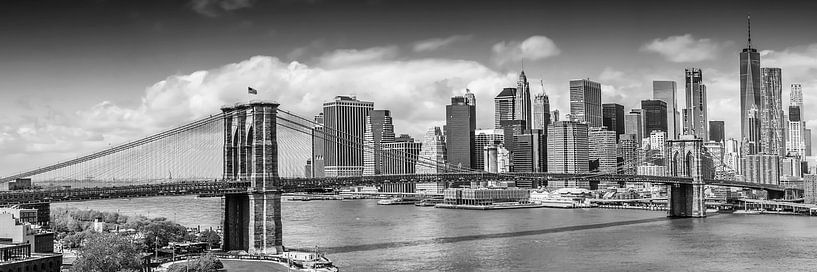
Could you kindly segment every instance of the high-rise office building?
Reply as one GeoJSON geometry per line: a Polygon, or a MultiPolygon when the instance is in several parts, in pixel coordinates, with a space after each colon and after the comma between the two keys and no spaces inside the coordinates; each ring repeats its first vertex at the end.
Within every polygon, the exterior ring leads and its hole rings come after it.
{"type": "Polygon", "coordinates": [[[806,155],[805,136],[805,123],[802,117],[803,104],[802,95],[802,86],[799,84],[792,84],[791,87],[790,101],[787,126],[785,147],[787,156],[793,156],[802,157],[806,155]]]}
{"type": "Polygon", "coordinates": [[[802,86],[801,84],[795,83],[796,84],[791,84],[790,101],[790,105],[792,106],[796,106],[800,108],[803,108],[802,86]]]}
{"type": "Polygon", "coordinates": [[[591,128],[589,134],[589,142],[593,144],[589,144],[589,158],[591,161],[598,160],[598,171],[602,173],[608,173],[613,174],[617,173],[617,149],[616,132],[602,129],[600,128],[591,128]]]}
{"type": "Polygon", "coordinates": [[[811,133],[811,129],[804,129],[803,132],[804,132],[803,136],[804,142],[804,149],[805,156],[812,156],[812,148],[811,133]]]}
{"type": "Polygon", "coordinates": [[[445,138],[440,127],[433,127],[428,130],[424,136],[420,152],[418,156],[418,161],[415,169],[417,174],[431,174],[444,173],[446,170],[445,164],[446,160],[445,138]]]}
{"type": "Polygon", "coordinates": [[[389,110],[372,110],[366,118],[366,123],[364,135],[364,166],[363,175],[374,175],[381,174],[382,164],[380,160],[381,156],[381,144],[395,142],[394,128],[392,122],[392,118],[389,110]]]}
{"type": "Polygon", "coordinates": [[[641,141],[644,137],[644,132],[642,120],[643,120],[642,115],[640,110],[634,110],[629,113],[625,115],[625,134],[630,134],[634,136],[636,143],[640,146],[641,141]]]}
{"type": "Polygon", "coordinates": [[[386,143],[381,143],[382,152],[379,153],[381,157],[380,160],[382,163],[381,174],[412,174],[416,173],[416,165],[418,161],[418,157],[421,150],[421,143],[416,142],[412,139],[386,143]]]}
{"type": "Polygon", "coordinates": [[[476,101],[475,94],[470,91],[471,90],[466,88],[466,92],[464,95],[466,99],[466,103],[475,107],[477,106],[476,101]]]}
{"type": "Polygon", "coordinates": [[[755,154],[753,155],[746,155],[741,158],[741,170],[746,182],[754,183],[779,185],[780,175],[780,163],[781,157],[777,155],[755,154]]]}
{"type": "Polygon", "coordinates": [[[619,173],[629,175],[635,175],[637,170],[638,162],[638,149],[640,140],[636,140],[635,135],[631,134],[624,134],[620,135],[618,147],[617,156],[621,158],[621,165],[619,169],[619,173]]]}
{"type": "Polygon", "coordinates": [[[324,142],[325,175],[330,177],[339,176],[362,176],[364,165],[364,158],[363,141],[365,130],[366,118],[373,109],[374,103],[359,100],[352,96],[336,96],[334,100],[323,104],[323,112],[325,137],[324,142]]]}
{"type": "Polygon", "coordinates": [[[466,98],[462,96],[456,96],[451,98],[451,104],[446,106],[446,124],[445,129],[447,158],[450,165],[456,171],[464,169],[471,169],[476,160],[475,143],[476,115],[475,106],[468,104],[466,98]]]}
{"type": "Polygon", "coordinates": [[[645,133],[650,133],[653,131],[662,131],[666,133],[668,129],[667,118],[667,105],[664,101],[660,100],[642,100],[641,105],[643,118],[645,122],[644,126],[645,128],[645,133]]]}
{"type": "Polygon", "coordinates": [[[517,82],[516,95],[515,99],[514,114],[514,120],[525,120],[525,129],[527,130],[531,128],[532,124],[531,99],[529,83],[525,74],[524,71],[521,71],[517,82]]]}
{"type": "Polygon", "coordinates": [[[485,161],[484,152],[482,152],[486,146],[494,145],[499,144],[504,142],[504,131],[500,129],[483,129],[479,130],[475,130],[475,144],[474,149],[477,153],[475,162],[473,164],[473,169],[484,169],[485,161]]]}
{"type": "Polygon", "coordinates": [[[653,99],[664,101],[667,105],[667,135],[669,139],[677,139],[679,134],[679,127],[680,120],[677,119],[679,115],[678,113],[676,93],[676,81],[653,81],[653,99]]]}
{"type": "Polygon", "coordinates": [[[501,125],[500,126],[501,121],[514,120],[515,112],[515,106],[516,88],[505,88],[494,98],[495,106],[495,128],[500,129],[501,125]]]}
{"type": "Polygon", "coordinates": [[[616,139],[618,139],[620,135],[625,133],[624,110],[624,106],[619,104],[611,103],[607,103],[602,105],[603,110],[603,126],[608,130],[616,132],[616,139]]]}
{"type": "Polygon", "coordinates": [[[765,67],[761,69],[761,78],[762,82],[760,87],[761,93],[761,104],[760,109],[761,125],[760,152],[765,154],[785,156],[785,143],[784,139],[786,122],[784,122],[784,116],[782,108],[782,86],[781,75],[782,73],[780,68],[767,68],[765,67]]]}
{"type": "Polygon", "coordinates": [[[511,153],[512,167],[511,172],[547,172],[546,159],[545,132],[537,129],[529,130],[522,134],[513,135],[515,144],[513,152],[511,153]]]}
{"type": "Polygon", "coordinates": [[[724,168],[724,171],[730,172],[732,176],[740,172],[740,143],[737,139],[731,138],[724,141],[724,153],[723,160],[721,164],[724,168]]]}
{"type": "Polygon", "coordinates": [[[702,81],[702,70],[695,68],[685,69],[685,80],[686,108],[683,113],[684,119],[684,130],[683,134],[688,135],[693,135],[698,138],[708,141],[708,132],[707,127],[708,123],[707,112],[707,102],[706,87],[702,81]]]}
{"type": "Polygon", "coordinates": [[[560,111],[558,109],[554,109],[551,113],[551,120],[550,124],[552,124],[556,122],[560,121],[560,119],[559,114],[560,116],[560,111]]]}
{"type": "MultiPolygon", "coordinates": [[[[513,136],[524,133],[525,121],[523,120],[504,120],[501,124],[502,129],[503,133],[503,142],[504,146],[508,151],[512,153],[514,149],[514,144],[515,144],[513,136]]],[[[512,164],[512,158],[511,161],[512,164]]]]}
{"type": "MultiPolygon", "coordinates": [[[[745,146],[741,148],[743,155],[755,154],[761,151],[759,146],[761,131],[760,114],[761,106],[761,91],[760,56],[757,50],[752,47],[751,41],[750,24],[749,26],[747,47],[742,50],[739,54],[740,60],[740,87],[741,109],[741,140],[745,146]]],[[[751,22],[747,18],[747,23],[751,22]]]]}
{"type": "Polygon", "coordinates": [[[709,121],[709,137],[710,141],[719,142],[723,142],[725,139],[725,122],[723,121],[709,121]]]}
{"type": "Polygon", "coordinates": [[[311,141],[312,147],[311,166],[312,168],[311,173],[311,177],[325,177],[324,166],[325,168],[324,154],[325,156],[324,143],[324,138],[326,137],[323,125],[324,125],[324,117],[322,112],[315,116],[314,120],[315,124],[312,129],[311,141]]]}
{"type": "Polygon", "coordinates": [[[601,85],[588,79],[570,80],[570,114],[577,122],[586,122],[589,127],[601,127],[603,124],[603,118],[601,96],[601,85]]]}
{"type": "Polygon", "coordinates": [[[493,144],[483,147],[484,166],[483,171],[491,173],[499,173],[498,166],[499,166],[498,159],[498,145],[493,144]]]}
{"type": "Polygon", "coordinates": [[[546,94],[542,93],[535,96],[533,104],[533,122],[532,129],[546,130],[547,126],[551,123],[551,118],[549,98],[546,94]]]}
{"type": "Polygon", "coordinates": [[[548,171],[554,173],[583,173],[589,171],[588,124],[571,121],[559,121],[548,127],[547,156],[547,163],[548,171]]]}

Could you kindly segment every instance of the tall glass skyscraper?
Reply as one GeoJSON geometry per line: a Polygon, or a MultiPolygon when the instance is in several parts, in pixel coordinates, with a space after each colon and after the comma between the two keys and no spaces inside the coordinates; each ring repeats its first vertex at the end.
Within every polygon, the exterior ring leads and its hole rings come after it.
{"type": "Polygon", "coordinates": [[[744,145],[741,149],[742,155],[757,154],[760,150],[759,146],[761,125],[760,118],[761,93],[760,88],[761,84],[760,61],[760,57],[758,51],[752,47],[751,41],[750,22],[747,17],[747,22],[749,27],[747,45],[739,54],[740,60],[740,86],[741,108],[741,141],[744,145]]]}
{"type": "Polygon", "coordinates": [[[570,107],[572,119],[579,122],[586,122],[589,127],[601,127],[603,124],[603,117],[601,97],[601,85],[588,79],[570,80],[570,107]]]}
{"type": "Polygon", "coordinates": [[[677,139],[679,134],[679,130],[678,126],[680,122],[677,106],[676,91],[676,81],[653,81],[653,99],[664,101],[667,105],[667,135],[669,139],[677,139]]]}
{"type": "Polygon", "coordinates": [[[616,132],[616,139],[620,138],[620,135],[625,133],[624,108],[624,106],[619,104],[613,103],[607,103],[603,105],[603,125],[607,130],[616,132]]]}
{"type": "Polygon", "coordinates": [[[546,94],[542,93],[535,96],[533,104],[533,122],[532,129],[536,129],[545,130],[550,123],[551,119],[550,106],[549,102],[549,98],[546,94]]]}
{"type": "Polygon", "coordinates": [[[323,103],[324,129],[325,135],[324,144],[325,176],[362,176],[364,165],[364,158],[363,142],[366,120],[373,108],[374,103],[359,100],[352,96],[337,96],[334,101],[323,103]]]}
{"type": "Polygon", "coordinates": [[[767,68],[765,67],[761,69],[761,77],[762,81],[761,88],[761,131],[760,152],[766,154],[784,156],[785,152],[784,140],[785,134],[784,129],[786,125],[782,108],[782,86],[781,75],[782,73],[780,68],[767,68]]]}
{"type": "Polygon", "coordinates": [[[504,121],[514,120],[515,108],[516,92],[516,88],[505,88],[494,98],[495,106],[495,128],[498,129],[502,128],[501,122],[504,121]]]}
{"type": "Polygon", "coordinates": [[[451,98],[451,104],[446,106],[446,125],[445,129],[446,141],[446,147],[448,163],[454,168],[454,172],[458,169],[471,169],[476,161],[475,142],[476,116],[475,106],[468,104],[466,97],[462,96],[456,96],[451,98]]]}
{"type": "Polygon", "coordinates": [[[686,105],[686,109],[684,109],[684,130],[683,134],[688,135],[693,135],[698,138],[708,142],[708,128],[706,88],[702,81],[702,71],[696,68],[685,69],[685,83],[686,105]]]}
{"type": "Polygon", "coordinates": [[[661,131],[666,133],[668,128],[667,119],[667,105],[664,101],[660,100],[641,100],[642,115],[644,116],[645,124],[645,134],[650,133],[654,131],[661,131]]]}

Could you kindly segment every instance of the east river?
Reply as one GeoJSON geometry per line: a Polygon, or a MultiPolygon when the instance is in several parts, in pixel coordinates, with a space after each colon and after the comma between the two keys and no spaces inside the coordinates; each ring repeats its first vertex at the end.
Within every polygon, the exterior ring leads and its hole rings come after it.
{"type": "MultiPolygon", "coordinates": [[[[817,271],[817,217],[765,215],[720,214],[701,219],[669,219],[660,211],[593,209],[529,209],[489,211],[455,210],[408,206],[378,206],[374,200],[326,201],[286,201],[282,204],[284,244],[289,247],[309,248],[317,246],[331,258],[342,271],[746,271],[817,271]]],[[[71,207],[119,212],[128,215],[145,215],[151,217],[165,217],[187,226],[207,228],[219,226],[221,199],[217,198],[198,198],[194,196],[106,200],[51,204],[55,207],[71,207]]]]}

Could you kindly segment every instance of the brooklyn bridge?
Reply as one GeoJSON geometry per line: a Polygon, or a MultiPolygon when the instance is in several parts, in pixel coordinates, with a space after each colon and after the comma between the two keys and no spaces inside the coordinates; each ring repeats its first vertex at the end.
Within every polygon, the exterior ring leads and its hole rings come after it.
{"type": "MultiPolygon", "coordinates": [[[[22,179],[31,179],[38,189],[0,192],[0,205],[23,203],[45,203],[61,201],[79,201],[104,198],[127,198],[166,195],[209,194],[224,197],[223,250],[244,250],[261,253],[278,253],[284,249],[281,227],[281,193],[353,186],[377,186],[390,183],[440,182],[452,187],[483,181],[511,181],[533,187],[546,186],[553,182],[582,181],[595,188],[600,184],[648,183],[665,184],[668,188],[669,217],[706,217],[704,185],[712,185],[765,190],[770,198],[781,198],[786,189],[781,186],[715,179],[708,172],[714,163],[700,139],[688,138],[667,141],[665,149],[667,176],[628,175],[592,172],[584,173],[493,173],[455,167],[440,161],[418,158],[412,163],[446,169],[444,173],[327,177],[303,177],[304,164],[311,154],[311,141],[316,138],[369,153],[375,152],[361,137],[326,128],[316,133],[314,121],[280,108],[277,103],[254,101],[221,108],[221,112],[162,132],[83,156],[1,178],[0,185],[22,179]]],[[[638,160],[623,163],[638,164],[638,160]]]]}

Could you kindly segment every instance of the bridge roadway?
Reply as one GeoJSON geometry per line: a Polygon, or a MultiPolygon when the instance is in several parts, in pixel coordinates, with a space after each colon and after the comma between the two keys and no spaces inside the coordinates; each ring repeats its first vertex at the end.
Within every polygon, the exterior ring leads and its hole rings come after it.
{"type": "MultiPolygon", "coordinates": [[[[283,192],[300,192],[323,188],[337,188],[345,186],[366,186],[397,182],[430,182],[467,183],[474,181],[508,181],[535,180],[543,184],[549,181],[572,180],[590,181],[591,183],[606,182],[618,183],[622,184],[626,182],[647,182],[665,184],[692,184],[692,178],[633,175],[603,174],[566,174],[544,173],[513,173],[513,175],[489,173],[447,173],[441,174],[382,175],[374,176],[307,178],[281,178],[283,192]]],[[[174,182],[122,186],[18,191],[0,192],[0,205],[37,202],[83,201],[97,199],[126,198],[177,195],[205,195],[218,196],[228,193],[245,191],[250,184],[244,181],[182,181],[174,182]]],[[[746,188],[780,192],[786,190],[782,186],[750,183],[734,181],[712,180],[705,184],[746,188]]]]}

